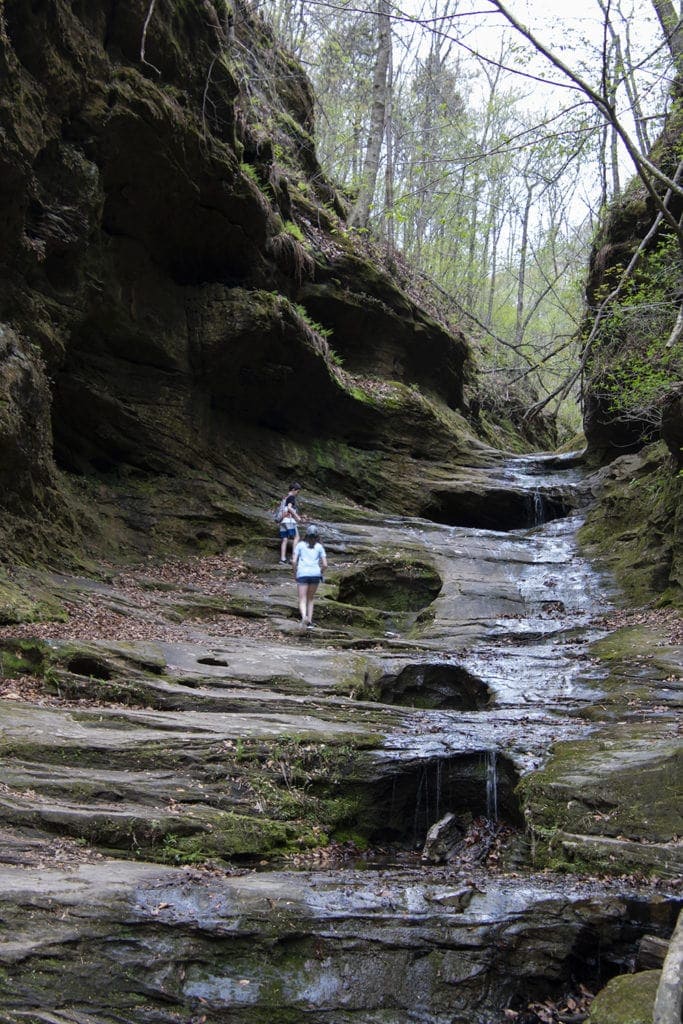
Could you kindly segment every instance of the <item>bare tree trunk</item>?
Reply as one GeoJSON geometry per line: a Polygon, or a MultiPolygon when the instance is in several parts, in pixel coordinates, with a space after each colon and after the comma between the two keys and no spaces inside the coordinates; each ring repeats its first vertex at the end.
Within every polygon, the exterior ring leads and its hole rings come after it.
{"type": "Polygon", "coordinates": [[[394,158],[393,135],[393,67],[391,47],[389,47],[389,62],[387,74],[386,130],[386,157],[385,184],[384,231],[386,244],[390,255],[395,250],[394,199],[394,158]]]}
{"type": "Polygon", "coordinates": [[[610,154],[612,177],[612,198],[617,198],[620,194],[619,160],[618,137],[616,131],[611,126],[610,133],[611,143],[610,154]]]}
{"type": "Polygon", "coordinates": [[[608,162],[607,157],[608,141],[610,129],[609,125],[606,123],[602,125],[600,132],[600,158],[599,162],[600,178],[600,189],[601,193],[600,200],[600,209],[604,209],[609,201],[608,171],[608,162]]]}
{"type": "Polygon", "coordinates": [[[487,327],[491,325],[493,321],[494,307],[497,283],[498,263],[498,246],[500,235],[501,225],[498,221],[498,213],[494,207],[493,218],[492,249],[491,254],[487,308],[484,322],[487,327]]]}
{"type": "Polygon", "coordinates": [[[522,223],[522,235],[520,247],[516,312],[515,344],[520,346],[524,333],[524,308],[526,277],[529,227],[530,214],[533,198],[534,185],[527,183],[527,194],[522,223]]]}
{"type": "Polygon", "coordinates": [[[624,70],[624,82],[633,114],[637,138],[642,152],[649,152],[652,145],[648,132],[646,120],[643,113],[640,95],[638,89],[634,72],[634,64],[631,53],[629,25],[627,21],[624,53],[622,54],[621,40],[617,40],[619,58],[624,70]]]}
{"type": "MultiPolygon", "coordinates": [[[[650,148],[633,66],[630,62],[630,41],[627,33],[626,50],[629,59],[625,60],[620,37],[610,18],[610,3],[597,0],[604,17],[603,78],[603,92],[610,105],[615,108],[617,100],[617,82],[621,77],[628,96],[639,146],[643,152],[648,152],[650,148]],[[607,46],[607,36],[609,36],[610,46],[607,46]]],[[[611,125],[611,136],[612,196],[616,197],[621,193],[618,166],[618,136],[614,125],[611,125]]],[[[626,18],[626,28],[628,34],[628,22],[626,18]]]]}
{"type": "Polygon", "coordinates": [[[677,70],[680,71],[683,65],[683,23],[673,4],[672,0],[652,0],[652,4],[664,33],[666,40],[677,70]]]}
{"type": "Polygon", "coordinates": [[[366,228],[369,222],[371,207],[376,185],[382,146],[385,130],[388,93],[388,75],[391,53],[391,27],[388,0],[378,0],[377,20],[378,45],[373,80],[373,98],[369,131],[358,198],[348,221],[352,226],[366,228]]]}

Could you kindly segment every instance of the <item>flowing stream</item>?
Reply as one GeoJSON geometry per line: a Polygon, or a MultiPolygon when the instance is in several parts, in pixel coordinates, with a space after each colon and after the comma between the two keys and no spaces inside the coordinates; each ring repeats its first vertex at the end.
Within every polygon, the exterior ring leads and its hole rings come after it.
{"type": "MultiPolygon", "coordinates": [[[[545,764],[555,743],[590,736],[593,725],[581,712],[597,700],[604,671],[589,649],[605,630],[595,625],[616,599],[610,583],[576,549],[584,480],[573,458],[514,459],[488,472],[492,487],[513,489],[528,525],[507,531],[368,514],[335,524],[317,507],[334,579],[320,594],[317,631],[300,633],[291,579],[269,565],[259,599],[281,631],[274,640],[197,636],[193,642],[130,643],[87,660],[89,676],[113,679],[112,657],[152,668],[143,679],[148,707],[78,713],[36,707],[6,720],[17,761],[6,760],[6,779],[16,794],[2,804],[14,821],[75,830],[88,814],[114,847],[116,820],[142,837],[145,829],[161,830],[180,849],[184,835],[219,833],[254,798],[240,779],[240,745],[279,742],[341,747],[363,741],[366,750],[349,775],[316,781],[346,798],[362,796],[374,857],[325,864],[303,856],[301,865],[177,868],[127,859],[94,860],[68,872],[45,865],[31,878],[11,864],[0,868],[3,915],[17,937],[3,954],[14,970],[12,984],[0,983],[12,1024],[37,1005],[61,1022],[144,1024],[289,1024],[502,1024],[506,1010],[596,984],[631,965],[637,939],[646,929],[667,929],[677,901],[630,883],[573,878],[536,871],[517,789],[518,781],[545,764]],[[490,866],[500,834],[510,835],[506,865],[490,866]],[[26,750],[38,743],[50,771],[28,764],[26,750]],[[76,785],[91,787],[79,805],[76,785]],[[68,794],[59,806],[49,801],[62,790],[68,794]],[[426,838],[440,828],[427,856],[426,838]]],[[[231,599],[255,599],[247,582],[231,599]]],[[[259,821],[260,803],[242,821],[259,821]]]]}

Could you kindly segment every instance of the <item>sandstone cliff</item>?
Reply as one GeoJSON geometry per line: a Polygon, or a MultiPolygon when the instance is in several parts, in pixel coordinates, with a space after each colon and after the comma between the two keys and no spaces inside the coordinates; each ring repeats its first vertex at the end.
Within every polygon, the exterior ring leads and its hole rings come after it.
{"type": "MultiPolygon", "coordinates": [[[[681,338],[672,331],[680,308],[682,263],[680,240],[658,210],[655,197],[664,202],[674,223],[680,220],[683,209],[681,197],[670,191],[644,167],[649,186],[636,175],[608,209],[591,251],[586,293],[588,349],[584,385],[584,426],[590,454],[603,462],[663,437],[678,467],[681,463],[682,429],[680,380],[683,369],[681,338]],[[594,331],[596,313],[600,328],[594,331]]],[[[671,109],[664,130],[648,155],[649,163],[673,180],[681,173],[678,166],[683,120],[681,109],[682,82],[677,82],[673,90],[671,109]]]]}
{"type": "Polygon", "coordinates": [[[35,3],[7,0],[0,7],[0,224],[0,478],[5,551],[50,552],[95,541],[102,550],[149,549],[156,532],[182,544],[223,543],[243,524],[235,491],[277,490],[295,474],[310,485],[376,506],[415,509],[415,489],[425,487],[425,468],[436,461],[486,458],[461,415],[469,356],[466,341],[429,317],[345,231],[343,200],[320,171],[314,148],[313,99],[304,74],[247,6],[177,0],[35,3]]]}
{"type": "MultiPolygon", "coordinates": [[[[584,537],[607,556],[623,587],[639,603],[661,594],[664,601],[680,602],[683,583],[683,526],[681,497],[683,456],[683,346],[674,329],[681,300],[681,275],[683,271],[679,238],[661,219],[658,224],[656,204],[642,181],[635,177],[608,211],[592,250],[587,285],[587,337],[598,312],[603,320],[591,343],[584,383],[584,422],[588,458],[598,464],[614,463],[606,472],[601,504],[592,512],[584,537]]],[[[677,176],[682,125],[679,82],[676,86],[667,125],[648,157],[671,178],[677,176]]],[[[674,219],[680,220],[683,209],[679,195],[665,197],[674,219]]],[[[654,180],[654,187],[664,199],[665,187],[654,180]]]]}

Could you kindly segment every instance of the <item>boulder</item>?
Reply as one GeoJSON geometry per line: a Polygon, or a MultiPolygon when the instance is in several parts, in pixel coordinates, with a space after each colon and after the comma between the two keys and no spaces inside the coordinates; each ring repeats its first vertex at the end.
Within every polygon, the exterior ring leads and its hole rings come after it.
{"type": "Polygon", "coordinates": [[[627,975],[620,975],[612,979],[596,997],[591,1005],[589,1018],[587,1024],[653,1024],[654,1003],[661,972],[656,970],[627,975]]]}

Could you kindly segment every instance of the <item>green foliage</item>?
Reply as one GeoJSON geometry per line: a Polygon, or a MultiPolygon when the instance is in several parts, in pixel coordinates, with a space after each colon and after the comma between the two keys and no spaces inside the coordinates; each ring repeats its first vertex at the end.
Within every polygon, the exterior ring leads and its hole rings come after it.
{"type": "Polygon", "coordinates": [[[622,353],[612,369],[606,371],[602,377],[602,386],[611,399],[609,407],[611,412],[617,413],[643,415],[649,412],[655,415],[654,410],[660,397],[666,393],[679,377],[675,366],[680,362],[681,352],[680,344],[667,352],[662,352],[660,346],[653,342],[644,352],[622,353]]]}
{"type": "MultiPolygon", "coordinates": [[[[610,413],[625,418],[636,418],[655,424],[659,422],[659,405],[662,398],[681,378],[683,349],[680,341],[672,345],[668,345],[679,307],[677,292],[683,270],[683,264],[677,239],[671,233],[665,233],[652,250],[646,253],[616,302],[612,304],[600,327],[595,353],[588,367],[591,388],[606,399],[610,413]]],[[[607,281],[598,300],[613,286],[607,281]]],[[[612,280],[620,275],[622,268],[616,268],[612,273],[612,280]]]]}
{"type": "MultiPolygon", "coordinates": [[[[312,319],[304,306],[297,303],[294,307],[298,315],[310,329],[323,338],[327,339],[332,336],[333,332],[331,328],[327,328],[318,322],[312,319]]],[[[340,361],[338,356],[335,358],[340,361]]],[[[329,350],[332,354],[332,349],[329,350]]]]}
{"type": "MultiPolygon", "coordinates": [[[[280,124],[288,133],[313,145],[314,141],[308,132],[305,131],[301,124],[297,121],[285,110],[280,109],[275,111],[275,116],[280,124]]],[[[295,61],[294,69],[299,70],[295,61]]]]}
{"type": "Polygon", "coordinates": [[[257,173],[253,165],[244,162],[240,164],[240,170],[243,175],[251,180],[257,187],[262,188],[262,186],[257,173]]]}
{"type": "Polygon", "coordinates": [[[291,221],[286,221],[284,224],[283,230],[301,243],[305,243],[305,237],[298,225],[291,221]]]}

